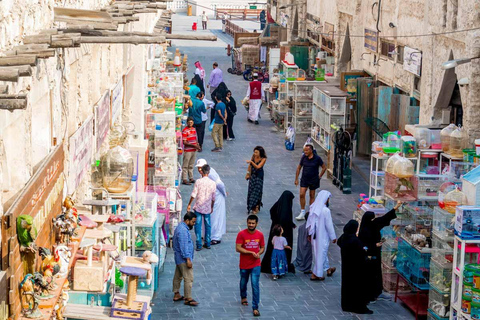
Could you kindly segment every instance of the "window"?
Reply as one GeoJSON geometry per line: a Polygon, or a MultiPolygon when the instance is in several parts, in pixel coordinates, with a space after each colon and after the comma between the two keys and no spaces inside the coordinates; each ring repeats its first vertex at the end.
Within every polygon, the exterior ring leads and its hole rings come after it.
{"type": "Polygon", "coordinates": [[[414,90],[419,91],[417,92],[421,92],[421,78],[416,76],[414,78],[414,90]]]}
{"type": "Polygon", "coordinates": [[[397,46],[396,50],[397,54],[397,63],[403,64],[404,60],[404,46],[397,46]]]}
{"type": "Polygon", "coordinates": [[[394,59],[394,55],[390,54],[395,51],[395,45],[392,43],[384,41],[382,41],[381,44],[381,55],[388,57],[391,61],[392,60],[394,59]]]}

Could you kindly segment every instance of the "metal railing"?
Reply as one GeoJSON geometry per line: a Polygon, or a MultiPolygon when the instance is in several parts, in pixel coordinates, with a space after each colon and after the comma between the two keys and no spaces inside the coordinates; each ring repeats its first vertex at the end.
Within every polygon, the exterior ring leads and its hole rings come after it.
{"type": "Polygon", "coordinates": [[[225,31],[228,34],[233,37],[234,37],[235,33],[248,33],[249,31],[237,25],[230,20],[226,20],[225,31]]]}

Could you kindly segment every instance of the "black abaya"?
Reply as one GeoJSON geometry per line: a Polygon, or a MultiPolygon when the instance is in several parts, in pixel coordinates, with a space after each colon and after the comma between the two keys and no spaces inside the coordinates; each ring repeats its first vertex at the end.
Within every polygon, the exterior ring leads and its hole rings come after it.
{"type": "Polygon", "coordinates": [[[343,230],[344,234],[338,239],[337,244],[341,249],[342,274],[341,291],[341,304],[342,310],[346,312],[365,313],[367,310],[368,298],[367,300],[364,294],[364,290],[368,287],[364,277],[365,272],[366,252],[363,248],[363,245],[356,235],[359,223],[354,220],[350,220],[345,226],[343,230]]]}
{"type": "Polygon", "coordinates": [[[225,83],[223,82],[221,82],[216,89],[212,92],[211,96],[213,103],[214,101],[214,106],[211,110],[211,117],[210,122],[212,122],[214,118],[215,114],[215,108],[217,103],[216,96],[219,95],[220,95],[221,100],[225,103],[226,103],[226,94],[228,90],[228,89],[225,83]]]}
{"type": "MultiPolygon", "coordinates": [[[[298,227],[297,249],[297,253],[296,258],[294,262],[294,266],[299,270],[303,272],[310,272],[312,268],[312,262],[313,258],[312,245],[308,238],[308,231],[306,228],[306,223],[305,223],[298,227]]],[[[308,219],[309,213],[308,211],[305,216],[305,221],[309,220],[308,219]]]]}
{"type": "Polygon", "coordinates": [[[201,92],[205,93],[204,82],[198,74],[195,74],[194,79],[196,80],[196,84],[199,89],[200,87],[201,92]]]}
{"type": "MultiPolygon", "coordinates": [[[[293,222],[293,214],[292,209],[294,196],[292,192],[288,191],[284,191],[280,197],[270,210],[270,213],[272,222],[266,251],[261,264],[261,272],[266,273],[271,273],[271,258],[273,250],[273,246],[272,242],[273,236],[273,227],[278,224],[282,226],[283,232],[283,237],[285,237],[289,246],[293,248],[293,230],[296,226],[293,222]]],[[[288,269],[289,272],[295,272],[294,266],[291,262],[292,256],[292,250],[284,249],[287,257],[288,269]]]]}
{"type": "Polygon", "coordinates": [[[363,215],[361,223],[358,237],[363,244],[367,247],[367,257],[365,275],[368,285],[366,288],[366,294],[370,301],[376,300],[383,290],[381,262],[381,247],[377,247],[377,243],[381,243],[381,230],[390,224],[391,220],[396,219],[396,214],[394,208],[382,217],[376,218],[374,213],[369,211],[363,215]]]}

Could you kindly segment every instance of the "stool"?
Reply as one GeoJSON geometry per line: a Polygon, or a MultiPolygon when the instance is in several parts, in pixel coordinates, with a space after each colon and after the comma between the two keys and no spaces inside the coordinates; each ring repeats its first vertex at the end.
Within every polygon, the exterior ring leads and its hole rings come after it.
{"type": "Polygon", "coordinates": [[[114,318],[133,319],[144,319],[147,311],[147,303],[138,301],[134,301],[136,300],[138,281],[138,277],[146,275],[147,271],[143,269],[134,267],[123,267],[119,269],[121,273],[128,276],[128,290],[127,294],[126,301],[123,299],[115,298],[112,304],[111,312],[110,316],[114,318]]]}

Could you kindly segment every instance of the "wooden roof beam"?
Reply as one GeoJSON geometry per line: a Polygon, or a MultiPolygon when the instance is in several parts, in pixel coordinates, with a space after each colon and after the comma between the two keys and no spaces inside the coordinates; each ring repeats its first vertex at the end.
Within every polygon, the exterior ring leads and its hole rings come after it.
{"type": "Polygon", "coordinates": [[[166,42],[165,36],[153,36],[149,37],[141,36],[81,36],[81,43],[94,43],[101,44],[105,43],[118,44],[132,44],[136,45],[143,44],[161,44],[166,42]]]}
{"type": "Polygon", "coordinates": [[[201,34],[169,34],[165,33],[165,34],[160,33],[160,35],[165,36],[166,39],[173,40],[188,40],[209,41],[217,41],[217,37],[215,35],[201,34]]]}
{"type": "Polygon", "coordinates": [[[37,64],[37,57],[34,55],[15,55],[17,56],[0,57],[0,66],[18,66],[25,65],[36,66],[37,64]]]}
{"type": "Polygon", "coordinates": [[[27,94],[25,93],[20,93],[16,94],[0,94],[0,109],[5,110],[6,110],[13,112],[15,110],[22,110],[26,109],[28,103],[27,94]]]}

